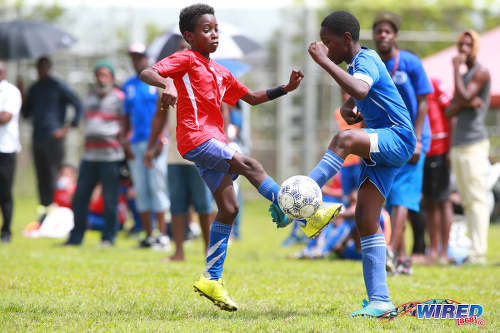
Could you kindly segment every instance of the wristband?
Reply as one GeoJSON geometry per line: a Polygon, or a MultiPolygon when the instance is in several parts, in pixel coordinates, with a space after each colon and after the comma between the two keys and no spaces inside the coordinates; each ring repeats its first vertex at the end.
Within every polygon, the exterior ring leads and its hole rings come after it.
{"type": "Polygon", "coordinates": [[[288,93],[285,91],[283,86],[279,86],[277,87],[268,89],[267,91],[266,89],[266,94],[269,100],[273,100],[274,99],[282,96],[288,93]]]}

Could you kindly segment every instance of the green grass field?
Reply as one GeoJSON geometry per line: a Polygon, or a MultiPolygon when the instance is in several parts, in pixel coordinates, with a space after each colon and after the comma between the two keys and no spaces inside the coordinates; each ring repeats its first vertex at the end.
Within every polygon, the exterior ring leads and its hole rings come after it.
{"type": "Polygon", "coordinates": [[[45,331],[66,331],[197,332],[332,332],[336,331],[363,332],[378,330],[423,332],[478,331],[500,332],[500,292],[498,286],[500,267],[500,225],[492,225],[490,230],[489,265],[485,267],[414,267],[414,277],[389,277],[388,283],[394,304],[434,298],[449,298],[465,303],[483,304],[486,327],[480,328],[468,324],[458,328],[454,320],[421,320],[404,316],[389,322],[366,319],[349,320],[348,315],[361,306],[365,293],[360,262],[334,261],[299,261],[286,259],[286,255],[300,248],[282,249],[279,244],[287,236],[288,230],[275,230],[266,214],[266,202],[258,200],[247,202],[245,206],[242,231],[244,240],[231,244],[224,272],[226,287],[239,306],[239,311],[233,313],[223,312],[193,292],[192,283],[198,278],[204,267],[201,239],[186,244],[187,261],[183,263],[165,263],[160,260],[167,254],[135,249],[136,242],[121,235],[115,248],[99,249],[99,233],[88,232],[83,248],[66,248],[57,246],[61,241],[50,239],[27,239],[21,236],[21,230],[35,215],[35,200],[31,198],[17,198],[14,225],[15,233],[12,244],[0,246],[0,332],[45,331]]]}

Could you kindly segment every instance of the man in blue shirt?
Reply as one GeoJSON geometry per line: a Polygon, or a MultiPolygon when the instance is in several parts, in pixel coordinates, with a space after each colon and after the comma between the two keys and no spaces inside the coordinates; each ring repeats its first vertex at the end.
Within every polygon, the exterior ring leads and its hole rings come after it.
{"type": "Polygon", "coordinates": [[[40,57],[37,62],[38,80],[29,89],[23,105],[22,112],[23,117],[32,118],[33,128],[33,142],[32,147],[37,178],[40,205],[49,206],[53,200],[53,194],[56,187],[57,175],[64,159],[64,139],[70,127],[77,127],[83,112],[82,104],[77,96],[63,83],[50,75],[52,63],[48,57],[40,57]],[[66,109],[68,104],[74,106],[75,114],[71,121],[66,121],[66,109]]]}
{"type": "Polygon", "coordinates": [[[422,227],[414,229],[414,234],[424,237],[423,219],[419,219],[420,201],[421,197],[425,154],[429,150],[431,138],[430,128],[427,116],[427,94],[432,93],[433,89],[420,60],[417,56],[407,51],[399,49],[396,44],[398,31],[401,23],[401,18],[396,14],[384,11],[377,14],[373,26],[373,36],[377,50],[409,111],[417,139],[417,145],[412,157],[400,170],[397,175],[388,196],[386,205],[391,215],[392,228],[391,245],[388,249],[388,257],[387,268],[389,272],[394,273],[411,274],[411,261],[406,255],[404,236],[405,225],[409,210],[416,213],[410,215],[416,225],[422,227]],[[397,253],[399,257],[395,258],[393,251],[397,253]]]}
{"type": "Polygon", "coordinates": [[[156,157],[153,161],[152,168],[147,168],[144,162],[144,158],[151,129],[152,120],[156,109],[157,89],[139,80],[138,74],[148,66],[148,60],[145,46],[140,43],[133,43],[128,50],[134,68],[137,74],[128,80],[123,86],[123,90],[126,96],[124,106],[126,118],[125,132],[132,132],[130,143],[126,142],[124,146],[126,150],[134,188],[136,192],[136,204],[144,228],[147,234],[146,238],[140,242],[139,246],[144,248],[153,247],[163,250],[167,250],[169,240],[166,234],[165,212],[169,209],[170,204],[167,194],[167,149],[162,149],[162,145],[157,145],[156,157]],[[151,213],[155,214],[160,234],[156,239],[152,237],[151,213]]]}
{"type": "Polygon", "coordinates": [[[386,257],[386,242],[380,226],[380,213],[395,176],[400,167],[406,163],[415,150],[416,138],[409,114],[404,103],[382,61],[375,51],[359,46],[359,23],[353,15],[345,11],[336,11],[327,16],[321,24],[320,35],[322,42],[315,42],[310,45],[309,52],[314,61],[327,71],[343,90],[351,96],[341,107],[341,115],[348,124],[353,124],[364,120],[368,128],[347,130],[338,133],[331,141],[322,159],[309,175],[321,187],[339,171],[346,157],[350,154],[355,154],[363,158],[361,167],[358,197],[355,213],[355,223],[360,236],[364,279],[369,301],[365,303],[362,309],[351,314],[352,317],[367,316],[380,318],[392,317],[396,315],[395,307],[390,300],[386,279],[385,265],[386,257]],[[348,65],[348,74],[337,65],[345,61],[348,65]]]}

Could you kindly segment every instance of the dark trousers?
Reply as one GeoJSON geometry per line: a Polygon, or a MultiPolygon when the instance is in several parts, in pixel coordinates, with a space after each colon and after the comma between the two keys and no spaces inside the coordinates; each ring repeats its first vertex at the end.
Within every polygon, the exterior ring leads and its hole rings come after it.
{"type": "Polygon", "coordinates": [[[120,162],[96,162],[83,160],[80,166],[76,190],[74,194],[72,207],[73,207],[75,225],[70,234],[68,243],[75,244],[81,244],[87,227],[88,208],[93,190],[99,182],[102,186],[102,193],[105,207],[104,214],[105,225],[102,234],[102,240],[114,242],[117,230],[119,225],[118,220],[118,206],[120,166],[120,162]]]}
{"type": "Polygon", "coordinates": [[[411,210],[408,211],[410,222],[413,229],[413,233],[414,241],[413,245],[412,254],[425,254],[426,247],[425,242],[425,218],[421,208],[420,212],[416,212],[411,210]]]}
{"type": "Polygon", "coordinates": [[[62,165],[64,154],[64,140],[52,138],[44,141],[33,140],[33,153],[37,178],[38,189],[40,204],[46,206],[50,205],[53,200],[53,194],[56,186],[58,173],[62,165]]]}
{"type": "Polygon", "coordinates": [[[1,233],[11,235],[11,223],[13,211],[13,202],[12,189],[13,183],[16,164],[16,157],[17,153],[0,153],[0,207],[2,211],[3,221],[1,233]]]}

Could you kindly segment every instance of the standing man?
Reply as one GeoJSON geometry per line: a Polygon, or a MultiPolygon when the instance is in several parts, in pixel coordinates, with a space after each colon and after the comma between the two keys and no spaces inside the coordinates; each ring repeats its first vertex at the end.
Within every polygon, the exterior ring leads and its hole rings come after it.
{"type": "Polygon", "coordinates": [[[452,169],[456,176],[458,189],[462,200],[469,231],[472,242],[469,259],[471,263],[485,264],[486,260],[490,211],[488,200],[488,190],[487,181],[489,165],[489,142],[487,130],[484,121],[489,106],[490,96],[490,74],[488,70],[476,61],[479,48],[479,36],[474,30],[468,30],[459,35],[457,46],[459,54],[452,59],[454,71],[455,92],[451,103],[445,111],[447,116],[456,118],[456,126],[453,132],[451,146],[451,155],[452,169]],[[467,67],[466,73],[462,75],[460,70],[462,65],[467,67]]]}
{"type": "MultiPolygon", "coordinates": [[[[373,37],[377,50],[396,86],[409,112],[414,127],[417,140],[417,145],[413,155],[409,161],[401,167],[395,178],[386,202],[388,209],[391,213],[391,221],[393,226],[390,246],[388,248],[387,267],[393,274],[397,269],[398,273],[411,274],[411,260],[406,255],[404,239],[404,233],[408,210],[419,213],[422,187],[425,154],[429,149],[431,137],[430,128],[427,117],[427,95],[433,91],[432,87],[429,81],[419,58],[411,53],[397,48],[397,34],[401,25],[401,16],[385,11],[377,14],[373,26],[373,37]],[[400,256],[394,259],[393,251],[400,256]]],[[[422,227],[421,233],[423,237],[424,231],[422,227]]]]}
{"type": "MultiPolygon", "coordinates": [[[[131,78],[124,84],[123,89],[126,95],[124,107],[125,117],[125,133],[132,132],[131,139],[123,144],[128,152],[129,164],[134,188],[136,192],[136,203],[143,227],[147,234],[146,238],[139,243],[139,247],[145,248],[154,247],[166,251],[169,247],[169,240],[166,234],[166,227],[165,214],[170,205],[167,193],[167,149],[161,149],[159,153],[152,161],[152,168],[147,168],[144,162],[144,158],[151,129],[152,120],[156,109],[157,89],[139,80],[138,75],[149,66],[145,45],[140,43],[133,43],[129,48],[129,52],[136,75],[131,78]],[[155,240],[152,235],[152,214],[155,214],[160,234],[155,240]]],[[[161,135],[157,135],[156,139],[163,143],[161,135]]]]}
{"type": "Polygon", "coordinates": [[[52,63],[48,57],[40,57],[37,62],[38,80],[31,86],[25,99],[22,111],[24,118],[31,117],[33,125],[33,136],[32,147],[37,178],[39,198],[40,204],[46,207],[52,203],[53,195],[56,185],[57,175],[64,159],[64,139],[70,127],[77,127],[82,114],[82,105],[76,94],[69,89],[66,85],[50,75],[52,63]],[[70,123],[66,119],[66,108],[69,103],[75,108],[75,114],[70,123]]]}
{"type": "Polygon", "coordinates": [[[2,210],[3,222],[1,232],[1,241],[5,243],[10,242],[11,236],[11,223],[13,211],[13,203],[12,188],[16,163],[16,155],[21,149],[19,138],[19,115],[22,102],[20,90],[6,80],[6,68],[4,63],[0,61],[0,209],[2,210]]]}
{"type": "Polygon", "coordinates": [[[105,223],[102,235],[102,247],[113,246],[118,226],[118,203],[120,172],[120,163],[125,157],[121,142],[123,142],[123,113],[122,109],[124,97],[123,92],[115,87],[113,66],[108,61],[101,61],[95,67],[96,86],[89,94],[86,107],[85,118],[85,144],[73,201],[74,219],[75,225],[65,245],[81,245],[86,229],[89,204],[92,193],[97,184],[101,183],[104,203],[104,215],[105,223]]]}

